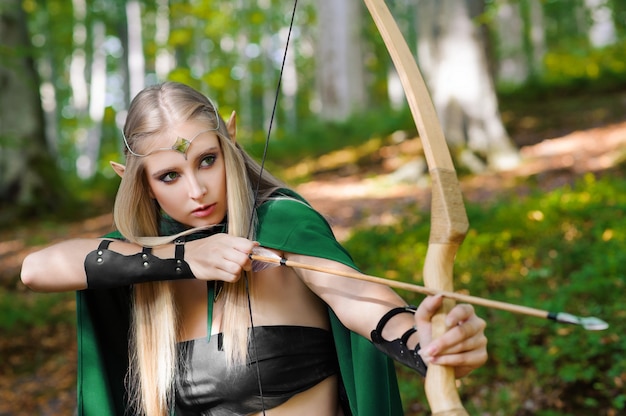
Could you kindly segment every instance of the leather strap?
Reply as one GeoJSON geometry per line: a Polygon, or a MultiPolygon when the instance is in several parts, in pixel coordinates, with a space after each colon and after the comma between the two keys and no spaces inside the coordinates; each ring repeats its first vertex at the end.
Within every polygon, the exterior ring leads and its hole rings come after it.
{"type": "Polygon", "coordinates": [[[97,249],[89,253],[85,259],[84,265],[87,279],[87,289],[104,289],[127,286],[135,284],[149,282],[188,279],[195,278],[188,263],[184,259],[184,239],[178,239],[175,243],[175,258],[169,259],[162,259],[152,254],[152,248],[144,247],[141,252],[133,255],[126,256],[108,249],[112,240],[103,240],[97,249]]]}
{"type": "Polygon", "coordinates": [[[415,327],[409,329],[399,338],[392,341],[385,340],[382,335],[382,331],[391,318],[402,313],[410,313],[414,314],[416,310],[416,306],[406,306],[392,309],[383,316],[378,323],[376,329],[371,332],[371,338],[373,345],[391,358],[403,364],[416,371],[423,376],[425,376],[428,368],[418,353],[420,347],[418,343],[414,349],[410,349],[407,345],[409,337],[418,331],[415,327]]]}

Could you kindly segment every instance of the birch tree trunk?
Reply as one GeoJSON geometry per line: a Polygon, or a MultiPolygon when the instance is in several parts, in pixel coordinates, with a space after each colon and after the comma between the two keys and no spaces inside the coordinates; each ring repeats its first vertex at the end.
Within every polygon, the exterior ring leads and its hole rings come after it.
{"type": "Polygon", "coordinates": [[[478,172],[488,168],[499,170],[510,169],[519,163],[519,155],[504,127],[499,114],[498,103],[492,78],[489,71],[484,45],[470,14],[469,0],[421,0],[417,8],[418,34],[418,52],[419,60],[429,87],[447,139],[457,157],[458,162],[474,172],[478,172]]]}
{"type": "Polygon", "coordinates": [[[607,0],[585,0],[585,6],[587,7],[591,20],[591,24],[588,35],[591,45],[598,48],[614,44],[616,41],[616,30],[612,14],[613,12],[609,6],[607,0]]]}
{"type": "Polygon", "coordinates": [[[532,76],[538,77],[544,72],[544,65],[543,63],[547,50],[545,30],[545,19],[541,0],[526,0],[528,7],[528,17],[526,20],[528,27],[531,54],[529,58],[531,63],[530,68],[530,72],[532,76]]]}
{"type": "Polygon", "coordinates": [[[97,170],[98,161],[98,157],[100,153],[102,130],[102,124],[105,112],[106,94],[106,56],[104,52],[105,30],[104,22],[96,21],[93,25],[93,56],[91,64],[91,73],[89,103],[89,126],[86,133],[85,141],[81,147],[81,151],[77,161],[77,171],[79,176],[83,178],[90,178],[94,176],[97,170]]]}
{"type": "Polygon", "coordinates": [[[365,105],[365,96],[364,69],[360,45],[361,13],[360,3],[355,0],[318,0],[318,28],[317,57],[316,61],[317,69],[317,89],[320,102],[320,115],[327,120],[343,120],[355,111],[365,105]]]}
{"type": "Polygon", "coordinates": [[[546,51],[544,21],[542,6],[540,0],[505,0],[498,8],[495,24],[498,41],[498,46],[497,80],[506,84],[521,85],[530,78],[540,76],[543,70],[543,61],[546,51]]]}
{"type": "Polygon", "coordinates": [[[128,66],[129,88],[130,99],[134,98],[145,86],[145,62],[143,50],[141,15],[141,3],[137,0],[129,0],[126,5],[128,44],[128,66]]]}
{"type": "Polygon", "coordinates": [[[497,65],[497,77],[499,82],[511,85],[520,85],[528,78],[529,72],[528,62],[524,46],[524,22],[520,10],[520,5],[518,1],[508,0],[498,6],[497,14],[495,22],[497,37],[498,60],[497,65]]]}
{"type": "Polygon", "coordinates": [[[6,223],[20,216],[32,215],[38,212],[49,212],[61,203],[62,188],[58,178],[58,171],[48,149],[44,131],[44,120],[39,91],[39,78],[30,55],[22,53],[11,53],[10,51],[31,51],[25,17],[19,0],[4,0],[0,5],[0,37],[7,53],[2,54],[0,61],[0,83],[2,90],[0,97],[0,211],[3,215],[0,219],[0,223],[6,223]]]}
{"type": "Polygon", "coordinates": [[[168,49],[167,43],[170,35],[170,23],[169,19],[170,9],[168,0],[157,0],[157,7],[155,15],[155,25],[156,29],[155,38],[157,49],[155,60],[155,72],[158,80],[165,80],[167,76],[176,64],[172,54],[168,49]]]}

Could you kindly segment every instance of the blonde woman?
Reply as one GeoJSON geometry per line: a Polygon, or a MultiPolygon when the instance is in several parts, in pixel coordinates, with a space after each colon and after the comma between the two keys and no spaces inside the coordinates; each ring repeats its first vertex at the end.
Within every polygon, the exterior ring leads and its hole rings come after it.
{"type": "Polygon", "coordinates": [[[77,290],[79,359],[78,412],[82,415],[277,415],[402,415],[392,358],[424,374],[428,362],[453,366],[460,378],[487,361],[485,324],[469,305],[457,305],[447,316],[451,329],[434,342],[430,336],[430,319],[441,303],[441,298],[426,298],[417,309],[409,307],[394,291],[380,285],[314,272],[281,267],[254,270],[248,256],[259,245],[283,258],[346,270],[356,269],[348,253],[337,243],[326,220],[294,192],[265,172],[254,195],[261,169],[236,143],[234,116],[226,125],[209,99],[186,85],[170,82],[144,89],[131,103],[123,133],[126,147],[126,165],[112,164],[122,179],[113,210],[117,231],[101,239],[75,239],[51,246],[25,258],[21,281],[36,291],[77,290]]]}

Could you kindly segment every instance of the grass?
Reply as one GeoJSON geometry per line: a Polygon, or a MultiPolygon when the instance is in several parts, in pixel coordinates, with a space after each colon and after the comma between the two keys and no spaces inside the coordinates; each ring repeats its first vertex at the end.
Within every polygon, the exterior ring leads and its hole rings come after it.
{"type": "MultiPolygon", "coordinates": [[[[461,389],[470,407],[477,413],[489,415],[613,415],[623,411],[626,399],[622,384],[626,379],[626,363],[619,357],[626,348],[623,292],[626,281],[626,232],[623,225],[626,214],[626,171],[623,167],[600,179],[589,173],[572,187],[563,187],[547,193],[534,192],[524,198],[513,194],[485,204],[468,206],[471,229],[458,253],[455,265],[457,288],[475,295],[548,310],[567,311],[579,315],[597,316],[608,321],[611,328],[602,332],[588,332],[579,327],[559,325],[546,321],[478,307],[476,311],[488,321],[490,362],[463,382],[461,389]]],[[[420,282],[429,226],[423,215],[412,210],[399,217],[398,224],[361,229],[353,234],[346,246],[366,272],[376,275],[398,276],[400,280],[420,282]]],[[[422,382],[413,375],[401,370],[402,391],[408,411],[424,401],[422,382]]]]}
{"type": "Polygon", "coordinates": [[[64,323],[75,323],[75,296],[74,292],[54,293],[37,293],[29,291],[16,291],[0,287],[0,331],[7,336],[15,336],[23,332],[24,328],[39,327],[64,323]]]}
{"type": "MultiPolygon", "coordinates": [[[[471,414],[496,415],[614,415],[623,413],[626,403],[626,365],[623,359],[626,342],[623,337],[626,314],[622,307],[626,270],[625,234],[623,225],[626,208],[626,184],[622,167],[601,178],[589,175],[572,187],[565,187],[543,194],[536,190],[524,197],[512,193],[486,203],[468,205],[471,229],[459,252],[456,263],[457,287],[473,294],[541,308],[552,308],[602,317],[610,321],[610,330],[600,333],[588,333],[576,328],[479,308],[477,312],[488,321],[490,362],[461,383],[462,398],[471,414]]],[[[271,169],[283,178],[285,173],[297,184],[320,172],[333,173],[347,162],[367,169],[377,165],[371,147],[385,145],[390,133],[398,129],[412,130],[409,113],[379,112],[340,124],[313,123],[302,126],[297,137],[278,132],[278,140],[271,143],[271,169]],[[319,155],[329,155],[327,164],[319,163],[319,155]]],[[[398,216],[397,224],[357,229],[346,245],[363,269],[372,274],[419,282],[429,229],[427,213],[412,207],[398,216]]],[[[539,104],[503,96],[502,111],[509,130],[529,143],[540,141],[561,128],[582,128],[579,122],[589,125],[606,123],[619,117],[616,95],[610,100],[592,95],[564,98],[571,104],[559,106],[557,97],[549,97],[539,104]],[[579,110],[586,105],[593,106],[592,111],[579,110]]],[[[13,356],[44,331],[51,338],[59,327],[66,331],[74,326],[74,293],[41,294],[0,286],[0,330],[4,335],[2,345],[11,349],[13,356]]],[[[400,368],[401,389],[409,415],[424,413],[423,381],[400,368]]],[[[45,222],[44,233],[35,235],[27,244],[43,244],[42,234],[71,234],[65,224],[45,222]]],[[[256,155],[261,155],[262,140],[245,145],[256,155]]],[[[64,345],[75,343],[69,335],[64,345]]]]}

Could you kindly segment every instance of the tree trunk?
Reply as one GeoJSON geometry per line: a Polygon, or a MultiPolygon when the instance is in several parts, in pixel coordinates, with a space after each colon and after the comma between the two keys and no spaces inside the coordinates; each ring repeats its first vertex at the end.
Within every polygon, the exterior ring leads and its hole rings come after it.
{"type": "Polygon", "coordinates": [[[613,12],[609,6],[607,0],[585,0],[585,6],[587,7],[591,21],[588,37],[592,46],[598,48],[614,44],[616,41],[616,30],[612,14],[613,12]]]}
{"type": "Polygon", "coordinates": [[[518,1],[508,0],[498,6],[497,15],[495,22],[497,37],[498,60],[497,65],[497,75],[498,81],[507,85],[519,85],[524,83],[528,77],[529,73],[529,63],[525,52],[524,37],[524,22],[520,10],[520,5],[518,1]]]}
{"type": "Polygon", "coordinates": [[[490,168],[498,170],[511,168],[519,163],[519,156],[501,121],[493,81],[489,71],[483,41],[470,15],[469,1],[447,0],[422,0],[417,8],[418,34],[418,57],[432,95],[434,103],[443,126],[444,132],[458,162],[474,172],[490,168]]]}
{"type": "Polygon", "coordinates": [[[342,120],[346,118],[359,108],[363,108],[365,104],[363,62],[360,45],[361,9],[357,0],[319,0],[318,5],[318,24],[317,58],[317,88],[320,101],[321,117],[330,120],[342,120]]]}
{"type": "Polygon", "coordinates": [[[507,0],[499,5],[495,25],[498,42],[498,60],[497,76],[498,82],[510,85],[521,85],[530,78],[539,78],[543,70],[543,61],[546,51],[544,21],[542,6],[540,0],[507,0]]]}
{"type": "Polygon", "coordinates": [[[158,80],[165,80],[171,71],[175,66],[174,58],[171,52],[169,51],[167,43],[170,35],[170,25],[169,16],[171,12],[168,0],[157,0],[157,10],[155,14],[155,29],[156,27],[155,40],[157,50],[155,58],[155,72],[158,80]]]}
{"type": "Polygon", "coordinates": [[[530,68],[531,76],[538,78],[541,76],[544,70],[544,59],[547,50],[545,30],[545,22],[542,4],[541,0],[527,0],[528,12],[528,16],[526,20],[528,28],[527,30],[530,44],[530,54],[529,59],[531,63],[530,68]]]}
{"type": "Polygon", "coordinates": [[[19,0],[5,0],[0,9],[0,37],[7,52],[0,58],[0,87],[2,91],[0,95],[0,225],[19,218],[42,212],[48,213],[61,203],[62,190],[56,165],[48,149],[44,131],[44,120],[39,91],[39,78],[35,70],[34,63],[31,55],[32,49],[27,31],[26,19],[19,0]]]}
{"type": "Polygon", "coordinates": [[[86,179],[93,177],[97,171],[98,163],[98,158],[100,153],[102,134],[102,125],[105,113],[107,76],[106,75],[106,56],[104,52],[105,32],[105,26],[103,22],[96,20],[93,24],[93,57],[91,63],[91,71],[89,106],[89,126],[86,135],[86,141],[79,147],[80,151],[80,155],[77,161],[77,170],[79,177],[86,179]]]}
{"type": "Polygon", "coordinates": [[[136,0],[129,0],[126,5],[128,44],[126,45],[128,48],[128,62],[129,92],[131,101],[145,86],[145,63],[142,38],[141,11],[141,4],[136,0]]]}

